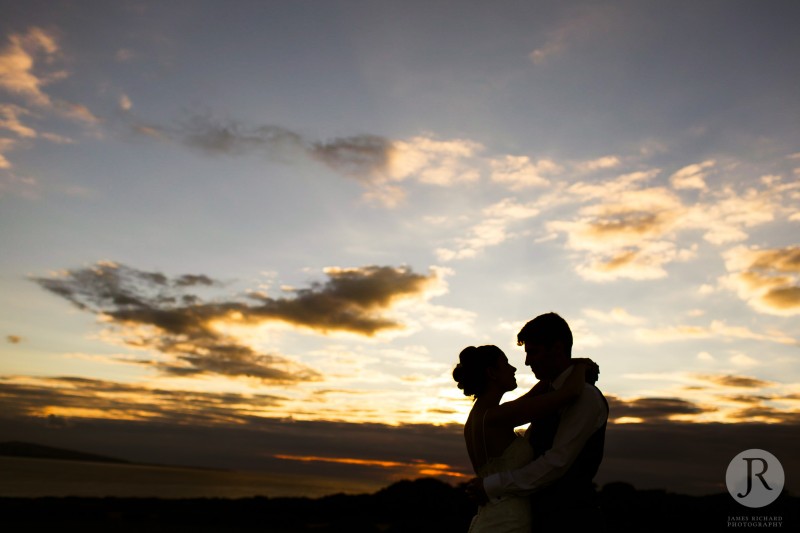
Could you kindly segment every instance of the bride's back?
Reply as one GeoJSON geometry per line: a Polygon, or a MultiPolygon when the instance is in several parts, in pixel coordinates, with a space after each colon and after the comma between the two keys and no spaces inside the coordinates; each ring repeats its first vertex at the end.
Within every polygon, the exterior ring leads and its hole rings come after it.
{"type": "Polygon", "coordinates": [[[477,409],[474,406],[464,427],[464,437],[468,452],[473,468],[477,475],[484,476],[494,472],[483,473],[484,467],[488,467],[495,471],[508,470],[515,467],[496,468],[500,462],[504,463],[521,453],[524,454],[526,447],[530,452],[530,457],[525,453],[528,462],[532,457],[532,450],[524,438],[515,434],[512,428],[492,425],[486,423],[486,414],[490,409],[477,409]],[[522,452],[516,451],[508,453],[515,441],[521,441],[522,446],[516,445],[515,447],[522,448],[522,452]]]}

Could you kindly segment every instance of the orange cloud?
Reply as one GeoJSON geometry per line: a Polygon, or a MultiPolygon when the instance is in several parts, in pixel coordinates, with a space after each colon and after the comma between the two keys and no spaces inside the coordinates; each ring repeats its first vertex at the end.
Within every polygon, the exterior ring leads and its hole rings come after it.
{"type": "Polygon", "coordinates": [[[13,33],[8,38],[8,44],[0,50],[0,87],[10,93],[20,95],[35,105],[44,106],[49,106],[51,102],[50,98],[40,89],[49,81],[33,72],[37,57],[43,57],[46,61],[51,59],[58,53],[59,48],[53,36],[38,27],[32,27],[25,34],[13,33]]]}
{"type": "Polygon", "coordinates": [[[456,470],[450,465],[438,463],[428,463],[421,460],[408,462],[362,459],[314,456],[304,456],[281,454],[276,454],[272,457],[285,460],[308,462],[323,462],[403,470],[402,475],[405,476],[411,475],[415,477],[426,476],[445,476],[465,479],[472,476],[456,470]]]}
{"type": "Polygon", "coordinates": [[[764,313],[789,316],[800,314],[800,246],[788,246],[783,248],[763,249],[740,246],[727,251],[724,255],[726,267],[730,274],[721,278],[722,284],[738,293],[739,297],[746,301],[756,310],[764,313]]]}
{"type": "MultiPolygon", "coordinates": [[[[583,253],[583,261],[575,268],[581,276],[598,282],[620,278],[649,279],[665,277],[667,273],[665,266],[672,262],[689,260],[695,257],[698,244],[681,238],[687,232],[700,230],[706,242],[717,245],[744,240],[749,235],[745,230],[771,221],[780,214],[790,214],[792,209],[787,200],[797,194],[800,183],[782,183],[780,178],[762,180],[760,188],[751,187],[742,192],[726,186],[716,190],[709,190],[704,181],[706,171],[716,163],[708,161],[700,164],[686,166],[673,174],[670,181],[675,189],[702,189],[703,193],[697,201],[690,203],[670,189],[663,187],[649,187],[645,184],[659,173],[657,169],[625,175],[599,183],[578,182],[568,187],[557,201],[562,202],[578,201],[586,204],[572,220],[555,220],[546,225],[551,232],[565,234],[567,248],[583,253]]],[[[781,286],[777,291],[764,297],[773,308],[786,309],[793,306],[796,292],[781,286]]]]}

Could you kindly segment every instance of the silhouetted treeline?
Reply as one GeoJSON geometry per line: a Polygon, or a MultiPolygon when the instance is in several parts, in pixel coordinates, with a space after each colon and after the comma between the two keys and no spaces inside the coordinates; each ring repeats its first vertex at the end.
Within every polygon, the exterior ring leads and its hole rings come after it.
{"type": "MultiPolygon", "coordinates": [[[[460,489],[434,479],[421,479],[414,481],[400,481],[372,495],[333,495],[317,499],[301,498],[191,499],[109,498],[0,498],[0,523],[5,531],[74,529],[78,531],[147,532],[294,532],[362,532],[465,533],[476,509],[460,489]]],[[[639,491],[625,483],[610,483],[597,493],[598,499],[604,511],[605,525],[597,531],[615,532],[742,531],[771,529],[796,530],[800,499],[784,493],[776,502],[762,509],[749,509],[734,502],[728,494],[697,497],[654,491],[639,491]],[[729,518],[781,516],[781,526],[750,528],[745,525],[729,526],[729,518]]]]}

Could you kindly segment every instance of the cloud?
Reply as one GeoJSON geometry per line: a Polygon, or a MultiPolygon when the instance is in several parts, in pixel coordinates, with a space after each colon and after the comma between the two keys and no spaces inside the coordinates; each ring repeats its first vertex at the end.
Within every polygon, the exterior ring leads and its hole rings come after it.
{"type": "Polygon", "coordinates": [[[728,275],[721,277],[721,285],[737,292],[738,296],[759,312],[776,315],[792,316],[800,313],[800,246],[789,246],[782,248],[762,249],[754,247],[739,246],[729,250],[723,254],[728,275]]]}
{"type": "Polygon", "coordinates": [[[68,137],[48,132],[43,132],[45,133],[41,133],[40,137],[51,142],[58,144],[74,144],[75,142],[74,140],[68,137]]]}
{"type": "MultiPolygon", "coordinates": [[[[221,414],[217,410],[226,406],[270,404],[282,399],[256,399],[247,395],[203,393],[188,391],[161,391],[153,394],[143,386],[131,386],[130,397],[141,404],[152,419],[91,419],[19,415],[23,412],[42,412],[42,406],[97,402],[103,406],[105,393],[117,394],[114,383],[79,384],[55,380],[48,383],[28,381],[23,389],[19,380],[0,379],[0,393],[13,409],[0,418],[0,433],[18,440],[71,449],[87,450],[141,462],[269,472],[291,476],[313,474],[316,479],[330,480],[333,490],[341,490],[342,480],[370,481],[377,488],[389,484],[399,468],[383,468],[379,462],[448,465],[449,472],[472,472],[464,445],[462,425],[403,424],[399,425],[306,421],[283,418],[263,418],[242,413],[221,414]],[[275,455],[326,459],[332,462],[275,459],[275,455]],[[372,464],[349,464],[346,459],[354,459],[372,464]],[[210,417],[202,416],[210,405],[210,417]],[[191,409],[195,402],[203,409],[191,409]]],[[[654,398],[628,401],[612,398],[612,416],[617,412],[613,408],[646,410],[659,416],[654,421],[637,424],[608,424],[604,456],[596,481],[600,484],[623,480],[643,489],[658,489],[681,493],[724,493],[724,472],[731,457],[752,446],[767,449],[780,458],[786,471],[797,471],[800,465],[795,449],[800,427],[796,422],[729,424],[684,423],[665,419],[664,413],[689,410],[693,407],[654,398]]],[[[787,490],[798,491],[797,479],[787,479],[787,490]]],[[[126,403],[120,397],[106,405],[116,409],[126,403]]]]}
{"type": "MultiPolygon", "coordinates": [[[[438,427],[426,424],[394,426],[381,424],[294,420],[285,418],[262,418],[248,413],[203,417],[207,405],[217,415],[216,409],[226,404],[258,406],[270,404],[269,400],[260,401],[247,395],[228,394],[219,395],[177,391],[174,398],[167,397],[160,412],[142,400],[144,411],[155,416],[150,420],[121,418],[117,420],[27,416],[0,418],[0,431],[22,440],[75,449],[101,449],[105,454],[142,462],[270,472],[279,476],[299,476],[314,481],[325,479],[330,490],[341,490],[343,479],[370,483],[371,490],[376,490],[400,477],[439,476],[452,480],[471,473],[459,429],[453,426],[438,427]],[[193,416],[189,407],[195,400],[202,409],[194,409],[199,416],[193,416]]],[[[42,391],[52,404],[60,401],[58,393],[31,386],[24,394],[33,399],[37,390],[42,391]]],[[[83,392],[77,388],[68,391],[88,400],[93,396],[90,388],[83,392]]],[[[149,393],[143,388],[140,394],[145,398],[149,393]]]]}
{"type": "Polygon", "coordinates": [[[572,220],[551,221],[547,225],[548,231],[567,234],[566,247],[584,253],[584,261],[576,267],[577,272],[584,278],[596,281],[614,280],[620,278],[643,279],[653,279],[667,276],[663,265],[671,262],[690,258],[693,254],[692,249],[679,249],[669,238],[678,225],[683,208],[680,198],[664,187],[644,187],[640,186],[657,175],[658,170],[653,170],[620,175],[616,178],[598,183],[579,182],[567,188],[567,193],[579,201],[590,204],[578,209],[578,217],[572,220]]]}
{"type": "Polygon", "coordinates": [[[519,190],[531,187],[541,187],[549,185],[549,180],[543,175],[556,175],[563,171],[563,167],[548,159],[542,159],[533,164],[528,156],[515,156],[507,155],[503,157],[491,160],[490,165],[492,170],[491,180],[505,185],[512,190],[519,190]]]}
{"type": "MultiPolygon", "coordinates": [[[[28,198],[36,198],[41,187],[35,178],[16,175],[13,171],[8,170],[0,175],[0,198],[9,193],[28,198]]],[[[2,155],[3,145],[4,139],[0,139],[0,169],[10,169],[11,165],[2,155]]]]}
{"type": "Polygon", "coordinates": [[[677,398],[662,398],[654,397],[638,398],[627,400],[611,395],[606,396],[609,403],[609,416],[611,421],[618,419],[637,419],[641,421],[651,421],[668,420],[675,415],[694,415],[716,410],[709,407],[702,407],[690,401],[677,398]]]}
{"type": "Polygon", "coordinates": [[[244,297],[218,301],[205,301],[196,289],[220,285],[205,275],[185,275],[172,278],[158,272],[147,272],[108,262],[100,262],[92,267],[34,279],[43,288],[71,302],[80,309],[94,313],[129,346],[155,351],[168,356],[168,361],[140,361],[169,374],[184,376],[211,374],[227,376],[248,376],[267,381],[283,383],[316,380],[320,378],[317,372],[280,355],[263,354],[222,330],[227,326],[252,326],[267,322],[279,322],[321,333],[341,331],[363,336],[372,336],[380,332],[401,329],[406,326],[390,314],[391,309],[402,300],[425,300],[443,289],[440,274],[435,271],[428,275],[417,274],[405,267],[328,268],[325,272],[329,279],[324,283],[313,283],[309,289],[290,289],[291,298],[273,298],[257,291],[244,297]]]}
{"type": "Polygon", "coordinates": [[[614,168],[620,165],[621,161],[619,157],[612,155],[608,155],[592,160],[576,164],[576,170],[583,173],[606,169],[614,168]]]}
{"type": "Polygon", "coordinates": [[[612,255],[597,255],[576,268],[579,275],[588,280],[601,282],[625,278],[636,280],[647,280],[663,278],[668,275],[663,265],[676,261],[691,259],[694,255],[694,250],[689,249],[679,250],[670,242],[655,242],[636,247],[616,250],[612,255]]]}
{"type": "Polygon", "coordinates": [[[537,66],[544,65],[567,52],[571,48],[591,40],[599,34],[610,31],[615,20],[614,9],[606,6],[584,6],[575,10],[571,16],[546,33],[546,40],[542,45],[536,48],[528,54],[530,61],[537,66]]]}
{"type": "Polygon", "coordinates": [[[374,181],[388,165],[392,149],[392,143],[383,137],[372,135],[362,135],[350,137],[339,138],[326,142],[314,142],[307,148],[310,155],[335,171],[345,176],[368,182],[374,181]]]}
{"type": "Polygon", "coordinates": [[[189,288],[209,284],[205,276],[181,276],[173,279],[157,272],[146,272],[106,262],[87,269],[69,271],[47,278],[33,279],[43,288],[70,301],[80,309],[95,313],[128,346],[159,352],[168,356],[168,361],[142,360],[141,364],[148,365],[168,374],[187,376],[203,374],[216,374],[233,377],[248,376],[269,382],[287,383],[320,379],[315,371],[281,356],[260,353],[232,337],[216,331],[211,322],[233,312],[238,305],[229,303],[205,303],[198,295],[188,292],[189,288]]]}
{"type": "Polygon", "coordinates": [[[436,249],[437,257],[443,262],[474,257],[481,253],[485,248],[498,245],[517,235],[509,232],[509,227],[515,223],[535,217],[539,214],[540,210],[534,203],[520,203],[512,198],[507,198],[485,208],[482,213],[485,218],[470,229],[467,236],[456,239],[453,247],[436,249]]]}
{"type": "Polygon", "coordinates": [[[189,390],[169,390],[138,384],[133,384],[77,377],[41,377],[1,376],[0,381],[0,396],[3,400],[7,416],[78,418],[93,418],[115,420],[132,420],[184,424],[211,425],[243,423],[253,418],[255,414],[265,409],[279,407],[286,398],[265,394],[247,394],[193,391],[189,390]]]}
{"type": "Polygon", "coordinates": [[[704,351],[697,353],[697,359],[703,361],[714,361],[715,359],[711,354],[705,351],[704,351]]]}
{"type": "Polygon", "coordinates": [[[417,136],[409,139],[392,142],[386,169],[377,175],[379,181],[387,180],[399,181],[412,178],[422,183],[431,185],[448,186],[476,181],[481,175],[472,167],[476,154],[484,148],[480,143],[464,139],[439,140],[429,136],[417,136]]]}
{"type": "Polygon", "coordinates": [[[759,361],[742,353],[736,353],[729,358],[730,362],[735,365],[741,367],[751,367],[759,365],[759,361]]]}
{"type": "Polygon", "coordinates": [[[725,387],[740,388],[761,388],[775,385],[776,383],[746,376],[722,375],[708,375],[698,374],[694,376],[701,380],[725,387]]]}
{"type": "Polygon", "coordinates": [[[10,162],[4,157],[4,153],[10,151],[14,147],[16,143],[14,140],[5,138],[0,138],[0,169],[6,169],[11,168],[10,162]]]}
{"type": "MultiPolygon", "coordinates": [[[[44,111],[85,125],[94,126],[102,122],[86,106],[57,99],[52,99],[44,90],[44,86],[69,76],[69,72],[55,69],[61,57],[60,49],[54,35],[38,27],[32,27],[24,33],[13,33],[8,36],[8,42],[0,50],[0,90],[15,96],[28,107],[12,104],[0,104],[0,128],[11,132],[23,139],[34,139],[40,137],[51,142],[64,143],[73,142],[69,138],[51,133],[39,133],[31,126],[23,122],[22,117],[40,118],[44,111]]],[[[0,169],[8,169],[13,166],[4,155],[15,145],[11,139],[0,139],[0,169]]],[[[8,189],[14,184],[4,183],[0,187],[8,189]]],[[[18,177],[13,176],[6,181],[21,181],[18,177]]]]}
{"type": "Polygon", "coordinates": [[[657,393],[650,389],[648,396],[679,398],[703,408],[696,413],[675,413],[670,419],[694,423],[720,422],[725,423],[753,423],[757,422],[778,423],[782,422],[795,423],[800,417],[799,405],[790,398],[797,395],[798,383],[780,383],[746,375],[738,375],[726,373],[711,374],[684,372],[660,372],[651,374],[628,374],[626,378],[653,381],[659,388],[657,393]],[[742,403],[747,403],[748,412],[743,410],[742,403]]]}
{"type": "Polygon", "coordinates": [[[314,283],[310,289],[295,289],[295,298],[275,299],[264,296],[252,296],[260,305],[250,309],[255,320],[273,319],[325,333],[336,330],[371,336],[383,330],[402,329],[403,325],[383,314],[403,299],[423,300],[438,292],[441,286],[440,274],[435,271],[429,275],[416,274],[408,268],[370,266],[358,268],[344,268],[332,267],[324,270],[329,279],[325,284],[314,283]]]}
{"type": "Polygon", "coordinates": [[[565,38],[558,35],[556,35],[548,41],[542,46],[533,50],[529,55],[530,60],[536,65],[542,65],[550,58],[559,54],[566,49],[565,38]]]}
{"type": "Polygon", "coordinates": [[[790,210],[788,199],[792,191],[800,187],[800,183],[776,184],[765,184],[760,190],[750,186],[742,194],[728,186],[712,193],[707,201],[697,203],[687,207],[681,221],[681,230],[704,230],[703,239],[711,244],[719,245],[742,241],[748,237],[746,229],[772,222],[775,217],[790,210]]]}
{"type": "Polygon", "coordinates": [[[0,128],[5,129],[14,133],[23,138],[36,138],[37,132],[20,121],[20,117],[31,113],[27,110],[16,105],[6,104],[0,104],[0,128]]]}
{"type": "Polygon", "coordinates": [[[614,308],[606,312],[594,309],[586,309],[582,312],[591,319],[605,323],[614,323],[629,326],[638,325],[646,321],[643,318],[632,315],[622,308],[614,308]]]}
{"type": "Polygon", "coordinates": [[[139,133],[161,139],[172,139],[210,155],[240,155],[248,153],[261,153],[274,160],[287,163],[304,160],[317,161],[337,174],[356,180],[366,188],[364,198],[393,208],[404,200],[405,192],[397,184],[409,180],[428,185],[446,187],[479,179],[480,174],[473,166],[475,154],[483,148],[480,144],[464,139],[441,140],[428,136],[418,136],[403,140],[391,140],[378,135],[364,134],[319,141],[313,140],[282,126],[268,125],[248,127],[236,121],[221,122],[209,117],[195,116],[173,129],[150,125],[132,124],[133,129],[139,133]]]}
{"type": "Polygon", "coordinates": [[[471,181],[477,176],[460,163],[461,159],[471,157],[481,146],[471,142],[459,140],[441,141],[426,137],[415,137],[405,141],[393,141],[383,137],[369,134],[338,138],[325,141],[312,141],[286,128],[270,125],[249,129],[235,122],[220,124],[207,118],[195,117],[186,125],[184,142],[212,154],[238,154],[259,150],[276,157],[285,156],[291,158],[303,155],[322,163],[335,172],[368,184],[379,185],[389,182],[397,182],[413,177],[423,183],[438,185],[449,185],[461,181],[471,181]]]}
{"type": "Polygon", "coordinates": [[[43,58],[46,63],[52,60],[60,51],[54,37],[38,27],[32,27],[25,34],[15,33],[8,36],[8,44],[0,50],[0,87],[6,91],[21,96],[33,104],[44,107],[52,105],[51,99],[42,91],[42,87],[48,83],[48,79],[34,73],[34,69],[37,58],[43,58]]]}
{"type": "Polygon", "coordinates": [[[0,50],[0,89],[20,97],[29,104],[39,108],[49,109],[66,118],[92,124],[97,124],[100,120],[83,105],[53,99],[42,90],[48,84],[68,77],[69,73],[62,70],[55,70],[54,66],[61,55],[60,48],[54,35],[39,27],[31,27],[26,33],[10,33],[7,45],[0,50]],[[46,68],[42,69],[43,64],[46,68]]]}
{"type": "Polygon", "coordinates": [[[640,328],[635,331],[636,336],[643,341],[651,343],[679,341],[691,339],[700,339],[715,338],[723,340],[738,339],[744,339],[773,342],[781,344],[796,345],[799,341],[783,333],[775,331],[766,334],[755,332],[744,326],[730,326],[721,320],[713,320],[708,326],[688,325],[682,325],[659,328],[640,328]]]}
{"type": "Polygon", "coordinates": [[[122,94],[119,99],[119,108],[123,111],[130,111],[133,106],[132,102],[128,95],[122,94]]]}
{"type": "Polygon", "coordinates": [[[397,473],[391,475],[400,479],[416,478],[420,477],[445,476],[466,481],[473,475],[457,471],[450,465],[438,463],[428,463],[417,460],[409,462],[366,459],[351,457],[332,457],[315,455],[311,456],[303,456],[287,454],[277,454],[272,457],[285,460],[320,463],[335,463],[340,464],[377,467],[383,469],[396,469],[397,473]]]}
{"type": "Polygon", "coordinates": [[[85,106],[80,104],[72,103],[61,100],[54,101],[54,110],[63,117],[89,125],[96,125],[101,123],[101,119],[95,115],[85,106]]]}
{"type": "MultiPolygon", "coordinates": [[[[567,187],[553,200],[560,203],[584,203],[572,220],[552,220],[546,225],[549,232],[565,234],[567,248],[578,252],[582,260],[576,266],[576,271],[584,278],[595,281],[608,281],[622,278],[637,279],[656,279],[668,276],[666,265],[678,261],[689,261],[697,255],[698,243],[682,237],[699,231],[706,242],[717,245],[744,240],[748,237],[747,229],[768,223],[779,215],[792,213],[790,200],[800,187],[800,183],[782,183],[779,179],[761,182],[759,187],[750,186],[741,193],[729,185],[712,191],[706,190],[701,198],[691,203],[666,187],[649,186],[648,182],[659,173],[658,168],[618,176],[612,179],[596,182],[577,182],[567,187]]],[[[712,162],[708,161],[700,165],[690,165],[675,173],[683,180],[711,166],[712,162]]],[[[791,300],[793,291],[783,291],[775,296],[780,301],[791,300]]]]}
{"type": "Polygon", "coordinates": [[[702,163],[689,165],[675,172],[670,178],[670,182],[675,189],[696,189],[703,190],[707,189],[705,179],[708,174],[707,170],[715,166],[716,162],[713,160],[709,160],[702,163]]]}

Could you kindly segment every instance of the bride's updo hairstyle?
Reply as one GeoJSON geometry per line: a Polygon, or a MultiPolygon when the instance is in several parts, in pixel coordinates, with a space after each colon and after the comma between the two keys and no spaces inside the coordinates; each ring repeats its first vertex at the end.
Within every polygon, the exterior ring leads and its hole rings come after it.
{"type": "Polygon", "coordinates": [[[478,397],[484,392],[488,383],[487,369],[495,365],[500,357],[505,355],[501,349],[493,345],[485,345],[477,347],[471,346],[464,349],[459,356],[459,363],[453,371],[453,378],[458,383],[458,388],[463,390],[465,396],[471,396],[478,397]]]}

